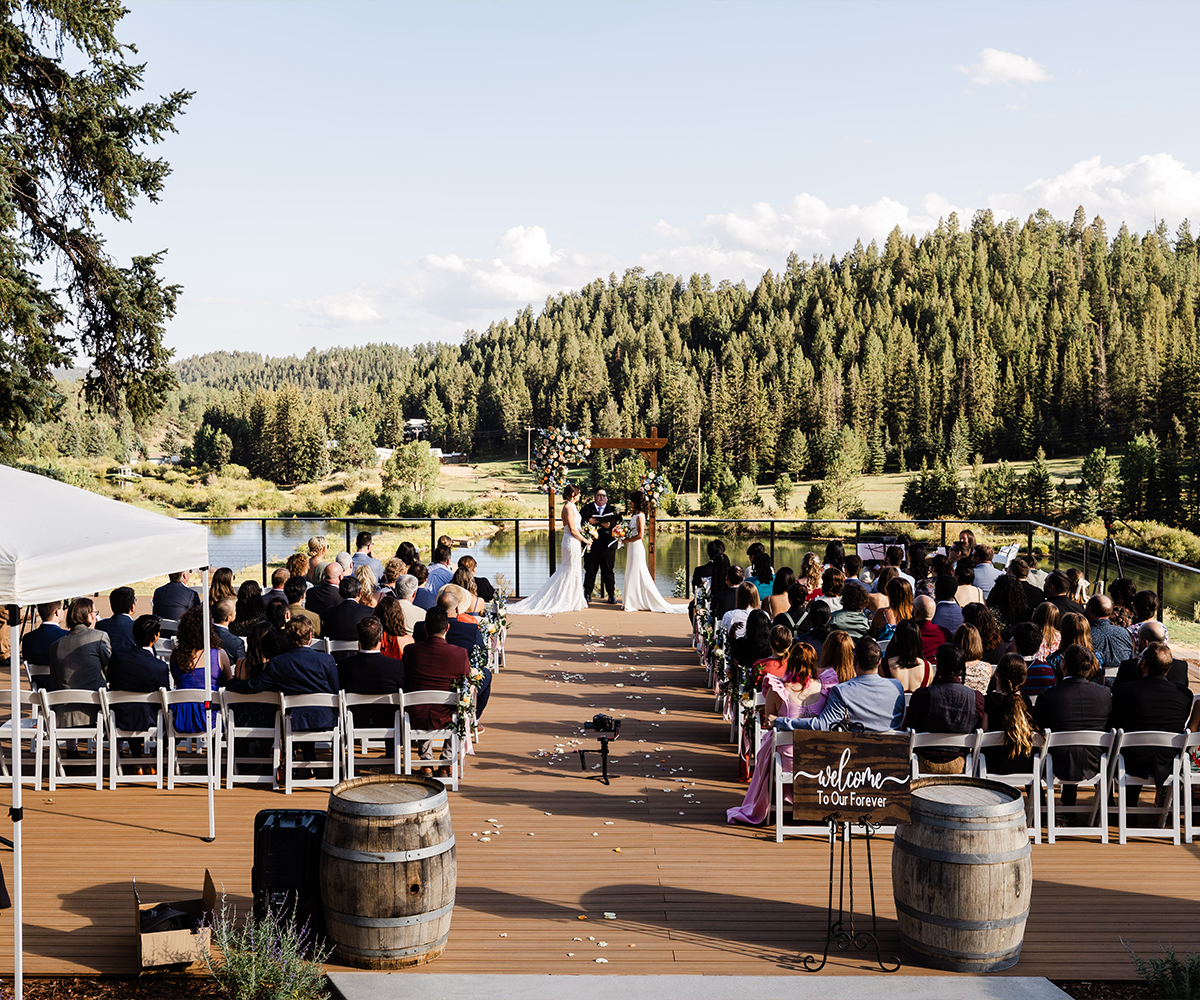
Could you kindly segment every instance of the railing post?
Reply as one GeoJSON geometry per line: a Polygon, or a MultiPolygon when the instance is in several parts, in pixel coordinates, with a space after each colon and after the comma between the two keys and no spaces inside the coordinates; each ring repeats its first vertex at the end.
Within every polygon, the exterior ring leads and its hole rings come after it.
{"type": "Polygon", "coordinates": [[[1055,529],[1054,536],[1054,569],[1057,570],[1060,568],[1060,532],[1055,529]]]}
{"type": "Polygon", "coordinates": [[[262,568],[262,585],[265,590],[268,578],[267,561],[267,535],[266,518],[260,520],[261,530],[261,546],[262,568]]]}
{"type": "Polygon", "coordinates": [[[770,555],[772,568],[775,566],[775,553],[776,535],[775,520],[770,520],[770,555]]]}
{"type": "Polygon", "coordinates": [[[1085,538],[1083,541],[1083,575],[1084,579],[1090,579],[1090,554],[1089,543],[1085,538]]]}
{"type": "Polygon", "coordinates": [[[690,552],[690,519],[685,519],[685,586],[690,590],[691,567],[690,552]]]}
{"type": "Polygon", "coordinates": [[[352,531],[352,523],[348,518],[345,522],[345,532],[346,550],[348,554],[353,554],[354,550],[352,547],[351,535],[352,531]]]}
{"type": "Polygon", "coordinates": [[[1157,616],[1159,622],[1163,621],[1164,613],[1164,571],[1162,562],[1156,563],[1157,571],[1157,581],[1158,609],[1157,616]]]}
{"type": "Polygon", "coordinates": [[[432,556],[433,552],[436,547],[436,519],[431,517],[430,520],[430,555],[426,562],[427,566],[432,563],[432,556]]]}
{"type": "Polygon", "coordinates": [[[1034,534],[1032,522],[1027,522],[1027,551],[1031,556],[1033,553],[1033,534],[1034,534]]]}
{"type": "Polygon", "coordinates": [[[515,592],[513,596],[517,597],[521,596],[520,583],[520,518],[514,519],[515,535],[515,579],[514,584],[515,592]]]}
{"type": "Polygon", "coordinates": [[[856,555],[861,544],[861,521],[855,521],[856,528],[855,533],[855,553],[856,555]]]}
{"type": "Polygon", "coordinates": [[[946,551],[947,543],[946,524],[945,520],[941,520],[941,548],[946,551]]]}

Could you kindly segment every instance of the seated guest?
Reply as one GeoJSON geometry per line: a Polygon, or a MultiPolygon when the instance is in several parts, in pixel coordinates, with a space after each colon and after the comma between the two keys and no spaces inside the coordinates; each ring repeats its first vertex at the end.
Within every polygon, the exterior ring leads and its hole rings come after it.
{"type": "Polygon", "coordinates": [[[925,547],[919,543],[914,543],[909,546],[907,565],[907,571],[914,581],[912,587],[914,596],[933,596],[933,584],[936,577],[931,577],[925,547]]]}
{"type": "Polygon", "coordinates": [[[449,545],[439,543],[434,550],[432,563],[428,568],[428,578],[425,586],[436,596],[444,585],[450,582],[453,575],[453,568],[451,564],[452,551],[449,545]]]}
{"type": "Polygon", "coordinates": [[[475,615],[482,613],[486,610],[486,603],[477,592],[477,586],[473,573],[469,570],[460,566],[455,572],[451,580],[451,584],[458,587],[464,592],[459,605],[468,613],[475,615]]]}
{"type": "Polygon", "coordinates": [[[798,580],[806,584],[808,588],[809,600],[813,600],[821,595],[822,563],[819,557],[814,552],[807,552],[802,558],[800,569],[797,575],[798,580]]]}
{"type": "MultiPolygon", "coordinates": [[[[252,626],[246,638],[246,653],[234,665],[233,678],[227,686],[236,691],[236,682],[247,682],[262,672],[272,657],[291,648],[285,632],[278,630],[268,621],[262,621],[252,626]]],[[[278,708],[269,704],[244,703],[232,708],[237,726],[264,729],[274,728],[278,708]]],[[[235,751],[240,756],[254,758],[270,758],[273,744],[269,739],[240,737],[235,740],[235,751]]],[[[284,586],[296,585],[302,595],[309,583],[302,573],[292,575],[284,586]]],[[[299,553],[299,558],[304,559],[307,566],[307,556],[299,553]]]]}
{"type": "Polygon", "coordinates": [[[278,599],[286,601],[286,595],[284,587],[290,576],[288,569],[284,568],[279,568],[274,571],[272,575],[272,584],[271,588],[262,592],[262,597],[264,606],[268,605],[272,600],[278,599]]]}
{"type": "MultiPolygon", "coordinates": [[[[462,611],[459,606],[460,592],[459,588],[453,587],[448,592],[445,587],[439,595],[437,606],[446,612],[448,620],[448,630],[445,636],[446,641],[465,650],[469,653],[471,649],[477,647],[486,649],[486,643],[476,620],[462,611]]],[[[428,613],[425,620],[417,624],[413,633],[414,643],[424,642],[427,634],[426,623],[428,619],[428,613]]]]}
{"type": "Polygon", "coordinates": [[[736,609],[739,588],[745,580],[744,570],[740,566],[730,565],[726,575],[726,587],[713,595],[712,606],[714,619],[719,622],[731,611],[736,609]]]}
{"type": "Polygon", "coordinates": [[[956,564],[954,571],[954,577],[957,583],[957,587],[954,598],[961,608],[972,603],[978,603],[982,604],[987,600],[980,587],[974,584],[974,568],[967,560],[963,559],[956,564]]]}
{"type": "Polygon", "coordinates": [[[416,624],[424,620],[426,611],[414,604],[414,596],[418,591],[418,583],[415,577],[407,573],[401,575],[397,580],[394,593],[396,598],[399,603],[410,635],[414,631],[416,624]]]}
{"type": "Polygon", "coordinates": [[[200,604],[200,595],[188,586],[190,579],[190,571],[185,571],[169,574],[168,583],[156,589],[152,599],[152,613],[159,618],[176,621],[189,609],[200,604]]]}
{"type": "Polygon", "coordinates": [[[902,621],[911,620],[913,613],[913,592],[908,583],[897,576],[886,584],[887,605],[874,613],[868,633],[878,640],[887,640],[891,638],[897,625],[902,621]]]}
{"type": "Polygon", "coordinates": [[[839,569],[831,567],[822,572],[821,585],[822,595],[815,599],[826,604],[830,607],[831,612],[835,612],[842,607],[842,596],[845,580],[843,572],[839,569]]]}
{"type": "Polygon", "coordinates": [[[40,622],[39,627],[26,634],[21,641],[21,655],[26,663],[44,666],[49,664],[49,647],[69,633],[61,626],[66,616],[61,600],[38,605],[37,609],[40,622]]]}
{"type": "Polygon", "coordinates": [[[367,606],[374,610],[382,595],[375,576],[369,567],[361,566],[355,569],[353,576],[359,581],[359,592],[357,600],[362,604],[367,606]]]}
{"type": "Polygon", "coordinates": [[[947,574],[938,577],[935,583],[935,611],[931,620],[936,625],[940,625],[952,634],[963,622],[961,606],[956,599],[958,588],[958,583],[955,577],[947,574]]]}
{"type": "Polygon", "coordinates": [[[897,679],[905,692],[912,692],[931,683],[934,675],[934,663],[925,657],[923,639],[919,625],[910,619],[899,622],[887,648],[887,660],[881,668],[882,677],[897,679]]]}
{"type": "Polygon", "coordinates": [[[1025,595],[1027,606],[1032,609],[1044,601],[1044,593],[1040,585],[1036,585],[1030,581],[1030,565],[1025,557],[1015,557],[1009,564],[1007,568],[1007,574],[1018,580],[1025,595]]]}
{"type": "Polygon", "coordinates": [[[309,539],[307,544],[308,564],[306,575],[309,581],[318,586],[323,579],[325,569],[328,564],[328,544],[325,536],[314,536],[309,539]]]}
{"type": "MultiPolygon", "coordinates": [[[[1010,574],[1004,574],[996,579],[985,605],[996,615],[1003,633],[1011,638],[1012,630],[1019,623],[1029,621],[1032,613],[1031,609],[1037,605],[1029,605],[1022,583],[1010,574]]],[[[1038,603],[1043,602],[1039,591],[1038,603]]]]}
{"type": "Polygon", "coordinates": [[[1058,608],[1060,616],[1071,613],[1082,616],[1085,608],[1069,596],[1070,584],[1068,576],[1060,571],[1054,571],[1047,578],[1043,589],[1046,601],[1053,604],[1058,608]]]}
{"type": "MultiPolygon", "coordinates": [[[[171,686],[170,672],[167,664],[154,654],[154,645],[161,633],[158,617],[151,615],[142,615],[133,623],[134,648],[115,651],[107,667],[108,687],[115,692],[132,692],[151,693],[171,686]]],[[[123,731],[148,731],[157,725],[158,708],[150,705],[134,704],[113,704],[112,710],[117,728],[123,731]]],[[[144,757],[144,737],[129,738],[129,751],[132,758],[144,757]]]]}
{"type": "MultiPolygon", "coordinates": [[[[1193,697],[1189,687],[1172,683],[1168,677],[1174,658],[1169,647],[1157,641],[1145,646],[1140,655],[1142,678],[1113,688],[1111,726],[1128,732],[1156,731],[1174,734],[1183,731],[1192,709],[1193,697]]],[[[1131,748],[1121,751],[1125,761],[1127,773],[1145,779],[1152,779],[1162,796],[1166,781],[1170,779],[1175,752],[1168,748],[1131,748]]],[[[1137,806],[1140,786],[1128,786],[1129,804],[1137,806]]],[[[1185,764],[1190,767],[1190,761],[1185,757],[1185,764]]]]}
{"type": "Polygon", "coordinates": [[[418,587],[412,597],[412,601],[415,606],[426,612],[434,607],[436,603],[436,594],[426,585],[428,580],[428,569],[424,564],[417,562],[409,565],[409,573],[418,581],[418,587]]]}
{"type": "Polygon", "coordinates": [[[343,578],[347,576],[353,575],[354,570],[352,558],[349,552],[340,552],[336,555],[335,560],[341,568],[343,578]]]}
{"type": "Polygon", "coordinates": [[[228,567],[221,567],[214,571],[210,582],[209,593],[210,608],[220,601],[225,599],[236,600],[236,590],[233,584],[234,576],[232,568],[228,567]]]}
{"type": "MultiPolygon", "coordinates": [[[[93,601],[89,598],[78,598],[70,603],[66,619],[69,632],[49,647],[50,689],[55,691],[71,689],[97,691],[106,686],[105,673],[111,657],[111,641],[107,634],[95,628],[97,618],[93,601]]],[[[65,728],[90,726],[95,723],[98,709],[93,706],[79,706],[78,708],[60,707],[55,710],[59,725],[65,728]]]]}
{"type": "Polygon", "coordinates": [[[1044,635],[1032,621],[1019,624],[1014,631],[1013,644],[1017,654],[1021,656],[1027,667],[1027,677],[1021,688],[1023,694],[1032,697],[1055,685],[1058,679],[1054,669],[1040,654],[1044,635]]]}
{"type": "Polygon", "coordinates": [[[113,590],[109,598],[111,617],[96,621],[96,628],[109,635],[113,653],[137,648],[133,635],[133,612],[136,608],[136,598],[132,587],[121,587],[113,590]]]}
{"type": "Polygon", "coordinates": [[[965,685],[982,693],[986,691],[993,671],[990,663],[983,659],[983,646],[978,629],[964,621],[954,635],[954,644],[963,651],[965,658],[965,685]]]}
{"type": "Polygon", "coordinates": [[[458,569],[470,572],[475,583],[477,596],[485,602],[490,602],[494,600],[496,595],[495,587],[488,578],[477,575],[477,563],[474,557],[469,555],[464,555],[457,561],[458,569]]]}
{"type": "Polygon", "coordinates": [[[916,582],[913,576],[903,569],[904,559],[904,548],[899,545],[890,545],[885,551],[883,567],[892,566],[896,568],[900,578],[905,579],[914,590],[916,582]]]}
{"type": "Polygon", "coordinates": [[[230,631],[243,638],[254,623],[265,620],[265,608],[259,583],[252,579],[247,579],[240,585],[235,605],[235,615],[229,626],[230,631]]]}
{"type": "Polygon", "coordinates": [[[788,589],[788,608],[773,619],[773,624],[785,627],[794,632],[798,630],[805,617],[805,608],[807,604],[807,590],[805,584],[795,581],[788,589]]]}
{"type": "Polygon", "coordinates": [[[873,617],[875,613],[889,606],[889,601],[887,595],[887,588],[893,580],[899,580],[899,570],[893,566],[885,566],[880,571],[879,575],[875,578],[873,587],[869,595],[870,599],[868,607],[873,617]]]}
{"type": "MultiPolygon", "coordinates": [[[[1167,643],[1167,634],[1162,622],[1151,621],[1143,624],[1138,633],[1137,648],[1135,654],[1120,664],[1112,685],[1114,687],[1136,681],[1142,676],[1141,654],[1151,643],[1167,643]]],[[[1171,682],[1189,688],[1189,673],[1187,661],[1174,657],[1166,678],[1171,682]]]]}
{"type": "Polygon", "coordinates": [[[755,585],[758,590],[760,601],[771,597],[773,591],[774,571],[770,554],[764,550],[756,553],[752,562],[753,574],[750,579],[755,585]]]}
{"type": "MultiPolygon", "coordinates": [[[[359,651],[338,663],[338,671],[342,690],[355,694],[389,694],[403,690],[405,669],[401,661],[383,654],[380,647],[383,633],[383,625],[379,618],[373,616],[362,620],[357,625],[359,651]]],[[[391,727],[394,721],[395,710],[388,706],[350,706],[356,725],[366,727],[391,727]]],[[[385,749],[385,756],[391,756],[391,752],[385,749]]]]}
{"type": "Polygon", "coordinates": [[[235,612],[235,600],[227,598],[214,604],[211,614],[211,621],[214,630],[220,638],[220,646],[225,650],[231,661],[235,663],[245,656],[245,643],[242,638],[231,632],[228,626],[233,619],[235,612]]]}
{"type": "Polygon", "coordinates": [[[861,557],[854,553],[846,555],[842,569],[846,578],[845,583],[857,583],[866,587],[860,577],[863,566],[863,561],[861,557]]]}
{"type": "MultiPolygon", "coordinates": [[[[832,675],[835,679],[833,683],[846,682],[855,676],[854,656],[855,644],[847,632],[830,632],[818,657],[817,675],[820,679],[832,675]]],[[[823,610],[827,611],[827,606],[822,606],[823,610]]],[[[799,645],[809,645],[807,642],[799,645]]]]}
{"type": "Polygon", "coordinates": [[[308,581],[301,577],[293,576],[284,584],[285,596],[288,603],[288,610],[291,618],[304,617],[309,620],[315,637],[320,637],[320,617],[305,607],[303,602],[309,587],[308,581]]]}
{"type": "Polygon", "coordinates": [[[384,574],[384,566],[374,555],[373,548],[373,537],[371,532],[361,530],[356,537],[356,551],[352,558],[352,569],[356,570],[363,566],[370,568],[377,582],[384,574]]]}
{"type": "Polygon", "coordinates": [[[1135,582],[1128,578],[1119,578],[1112,583],[1108,590],[1108,594],[1113,602],[1114,608],[1109,617],[1113,623],[1127,629],[1134,622],[1134,601],[1137,591],[1135,582]]]}
{"type": "Polygon", "coordinates": [[[714,590],[714,584],[719,584],[724,578],[729,564],[725,552],[725,544],[717,538],[707,543],[708,562],[697,566],[693,571],[691,582],[691,590],[695,591],[702,588],[707,579],[710,593],[714,590]],[[718,575],[714,578],[714,569],[718,575]]]}
{"type": "Polygon", "coordinates": [[[995,672],[995,688],[984,696],[984,731],[999,731],[1005,734],[1004,747],[986,748],[983,752],[989,774],[1032,773],[1035,727],[1032,715],[1032,704],[1023,690],[1027,676],[1027,668],[1024,660],[1019,654],[1011,653],[1003,656],[995,672]]]}
{"type": "Polygon", "coordinates": [[[963,608],[964,623],[974,625],[980,634],[983,659],[994,667],[1009,650],[1009,644],[1003,638],[999,624],[993,612],[983,604],[973,603],[963,608]]]}
{"type": "MultiPolygon", "coordinates": [[[[374,609],[358,602],[360,583],[354,575],[342,577],[339,586],[339,592],[342,599],[339,603],[325,610],[321,616],[322,635],[331,641],[354,642],[358,639],[357,627],[358,622],[373,615],[374,609]]],[[[335,654],[335,659],[340,659],[348,653],[335,654]]]]}
{"type": "MultiPolygon", "coordinates": [[[[170,671],[176,688],[186,690],[204,690],[206,686],[204,655],[204,611],[198,607],[190,610],[180,620],[175,644],[170,661],[170,671]]],[[[207,685],[209,691],[216,691],[233,676],[232,663],[220,643],[220,637],[209,625],[209,656],[207,685]]],[[[171,706],[175,729],[183,733],[202,733],[205,729],[203,706],[194,702],[171,706]]],[[[214,706],[211,713],[214,722],[220,710],[214,706]]]]}
{"type": "MultiPolygon", "coordinates": [[[[419,691],[452,691],[454,681],[469,674],[469,657],[466,651],[447,642],[448,617],[444,608],[439,606],[429,612],[424,623],[428,634],[424,640],[416,642],[406,650],[404,666],[404,689],[406,694],[419,691]]],[[[454,710],[449,706],[431,705],[415,705],[405,710],[413,727],[420,730],[431,730],[449,727],[454,710]]],[[[426,776],[432,776],[432,741],[418,741],[418,750],[421,760],[429,762],[421,771],[426,776]]],[[[446,739],[442,753],[442,761],[450,761],[453,752],[450,741],[446,739]]],[[[449,766],[442,766],[438,776],[450,776],[449,766]]]]}
{"type": "Polygon", "coordinates": [[[769,595],[761,601],[761,608],[774,619],[790,608],[790,601],[788,595],[789,589],[796,581],[795,572],[789,567],[784,567],[774,574],[769,595]]]}
{"type": "Polygon", "coordinates": [[[856,643],[854,657],[856,676],[831,688],[824,707],[819,716],[798,719],[768,718],[768,722],[780,731],[805,729],[827,731],[840,722],[859,723],[869,732],[881,732],[895,729],[902,721],[905,710],[904,692],[899,682],[879,676],[880,648],[874,640],[864,637],[856,643]]]}
{"type": "Polygon", "coordinates": [[[394,596],[396,581],[407,572],[407,566],[399,558],[393,557],[384,563],[384,572],[378,583],[381,595],[390,595],[394,596]]]}
{"type": "MultiPolygon", "coordinates": [[[[304,580],[306,590],[314,584],[308,579],[308,557],[306,553],[295,553],[288,558],[286,563],[289,573],[288,579],[299,578],[304,580]]],[[[285,582],[285,597],[286,595],[286,580],[285,582]]]]}
{"type": "Polygon", "coordinates": [[[770,634],[773,627],[770,617],[759,608],[750,611],[740,635],[732,638],[730,651],[734,662],[742,668],[747,669],[756,661],[770,655],[770,634]]]}
{"type": "Polygon", "coordinates": [[[1079,569],[1072,567],[1066,571],[1068,579],[1068,595],[1078,603],[1085,605],[1088,598],[1089,583],[1083,576],[1079,569]]]}
{"type": "Polygon", "coordinates": [[[936,608],[933,598],[921,596],[914,599],[912,619],[917,626],[922,640],[922,657],[934,662],[939,645],[952,641],[952,635],[949,630],[933,621],[936,608]]]}
{"type": "Polygon", "coordinates": [[[343,576],[342,570],[339,564],[333,562],[326,565],[322,575],[321,582],[307,591],[304,600],[304,607],[311,612],[320,616],[331,607],[342,602],[343,598],[339,589],[343,576]]]}
{"type": "Polygon", "coordinates": [[[868,596],[866,589],[859,584],[851,584],[843,587],[841,608],[832,614],[830,628],[847,632],[852,638],[857,640],[866,634],[871,622],[870,612],[867,610],[868,596]]]}
{"type": "Polygon", "coordinates": [[[1048,574],[1047,572],[1039,568],[1039,561],[1035,552],[1029,551],[1022,557],[1029,567],[1029,582],[1037,587],[1044,587],[1048,574]]]}
{"type": "Polygon", "coordinates": [[[837,539],[831,539],[826,546],[824,560],[824,568],[835,568],[843,571],[845,577],[845,550],[843,542],[837,539]]]}
{"type": "Polygon", "coordinates": [[[985,597],[989,596],[993,586],[1004,572],[994,567],[994,550],[991,545],[977,544],[972,551],[972,558],[974,565],[974,584],[979,587],[985,597]]]}
{"type": "Polygon", "coordinates": [[[404,613],[404,603],[394,597],[384,597],[375,609],[375,616],[382,623],[381,648],[384,655],[398,660],[403,657],[403,649],[414,641],[404,613]]]}
{"type": "MultiPolygon", "coordinates": [[[[1038,695],[1033,714],[1038,727],[1056,732],[1089,731],[1107,731],[1112,711],[1112,693],[1102,684],[1092,683],[1090,679],[1097,670],[1096,658],[1088,648],[1076,644],[1066,648],[1063,656],[1064,680],[1038,695]]],[[[1051,749],[1055,777],[1065,782],[1075,782],[1090,779],[1097,774],[1102,750],[1098,747],[1063,747],[1051,749]]],[[[1061,798],[1064,806],[1075,805],[1077,789],[1073,783],[1062,787],[1061,798]]]]}
{"type": "Polygon", "coordinates": [[[1033,609],[1031,620],[1039,629],[1041,636],[1041,641],[1036,655],[1041,659],[1047,659],[1061,645],[1061,636],[1059,630],[1060,615],[1057,605],[1048,602],[1044,602],[1033,609]]]}
{"type": "Polygon", "coordinates": [[[1091,597],[1085,606],[1087,619],[1090,627],[1092,646],[1102,670],[1110,668],[1116,669],[1123,661],[1132,657],[1134,652],[1134,645],[1128,631],[1110,621],[1113,605],[1111,598],[1101,593],[1091,597]]]}
{"type": "MultiPolygon", "coordinates": [[[[1085,616],[1081,614],[1066,613],[1060,621],[1060,647],[1047,657],[1047,661],[1055,670],[1060,681],[1064,675],[1061,666],[1066,650],[1071,646],[1078,644],[1094,654],[1091,640],[1090,627],[1085,616]]],[[[1103,684],[1104,676],[1097,664],[1097,675],[1090,678],[1103,684]]]]}
{"type": "Polygon", "coordinates": [[[720,627],[733,639],[744,630],[745,623],[751,610],[758,609],[760,604],[757,588],[751,581],[744,581],[737,587],[735,608],[723,616],[720,621],[720,627]]]}
{"type": "MultiPolygon", "coordinates": [[[[819,603],[809,609],[800,626],[801,630],[798,635],[794,633],[794,642],[803,642],[813,647],[819,659],[821,660],[825,643],[831,634],[830,623],[832,615],[827,604],[819,603]]],[[[845,636],[845,633],[832,633],[832,634],[845,636]]]]}
{"type": "MultiPolygon", "coordinates": [[[[754,686],[761,689],[761,678],[767,675],[778,677],[784,676],[786,659],[792,645],[792,632],[784,626],[772,625],[769,635],[770,654],[757,660],[752,665],[755,677],[759,679],[754,686]]],[[[814,668],[816,663],[814,654],[814,668]]]]}
{"type": "MultiPolygon", "coordinates": [[[[965,685],[966,657],[963,651],[951,642],[938,648],[936,673],[931,684],[914,692],[908,707],[906,725],[916,733],[967,734],[982,726],[985,707],[983,693],[965,685]]],[[[963,774],[966,751],[954,748],[930,748],[917,754],[922,770],[944,774],[963,774]]]]}
{"type": "Polygon", "coordinates": [[[264,619],[277,629],[282,631],[292,616],[285,600],[273,600],[266,607],[264,614],[264,619]]]}
{"type": "Polygon", "coordinates": [[[1136,594],[1133,601],[1133,622],[1128,629],[1131,636],[1136,642],[1140,628],[1149,622],[1156,621],[1159,608],[1159,600],[1155,591],[1143,590],[1136,594]]]}
{"type": "Polygon", "coordinates": [[[411,572],[411,567],[420,561],[420,553],[416,546],[410,541],[406,541],[399,544],[396,551],[395,556],[403,561],[408,568],[405,572],[411,572]]]}

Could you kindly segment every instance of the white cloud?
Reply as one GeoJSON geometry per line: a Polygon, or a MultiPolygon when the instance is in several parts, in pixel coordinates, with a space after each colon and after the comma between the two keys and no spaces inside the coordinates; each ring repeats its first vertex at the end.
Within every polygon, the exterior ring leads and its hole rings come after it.
{"type": "Polygon", "coordinates": [[[296,300],[287,303],[287,308],[301,311],[308,314],[318,325],[337,327],[375,324],[384,320],[377,309],[375,299],[363,285],[353,291],[328,294],[318,299],[296,300]]]}
{"type": "Polygon", "coordinates": [[[980,61],[969,66],[959,65],[958,71],[967,75],[973,82],[981,85],[1047,82],[1053,78],[1042,65],[1029,58],[991,48],[985,48],[980,54],[980,61]]]}

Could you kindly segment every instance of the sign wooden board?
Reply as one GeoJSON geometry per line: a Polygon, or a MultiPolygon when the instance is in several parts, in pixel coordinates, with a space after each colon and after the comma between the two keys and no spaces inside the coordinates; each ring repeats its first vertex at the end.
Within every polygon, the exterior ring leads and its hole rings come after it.
{"type": "Polygon", "coordinates": [[[855,822],[867,818],[880,826],[908,822],[911,772],[908,734],[798,731],[793,735],[793,817],[801,825],[825,822],[836,813],[842,821],[855,822]]]}

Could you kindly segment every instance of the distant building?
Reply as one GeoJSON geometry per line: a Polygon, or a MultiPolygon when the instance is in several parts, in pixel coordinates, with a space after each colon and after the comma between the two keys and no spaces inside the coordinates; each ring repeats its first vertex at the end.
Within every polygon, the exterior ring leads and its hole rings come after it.
{"type": "Polygon", "coordinates": [[[428,420],[417,418],[405,420],[404,429],[403,440],[406,444],[416,440],[428,440],[429,436],[428,420]]]}

